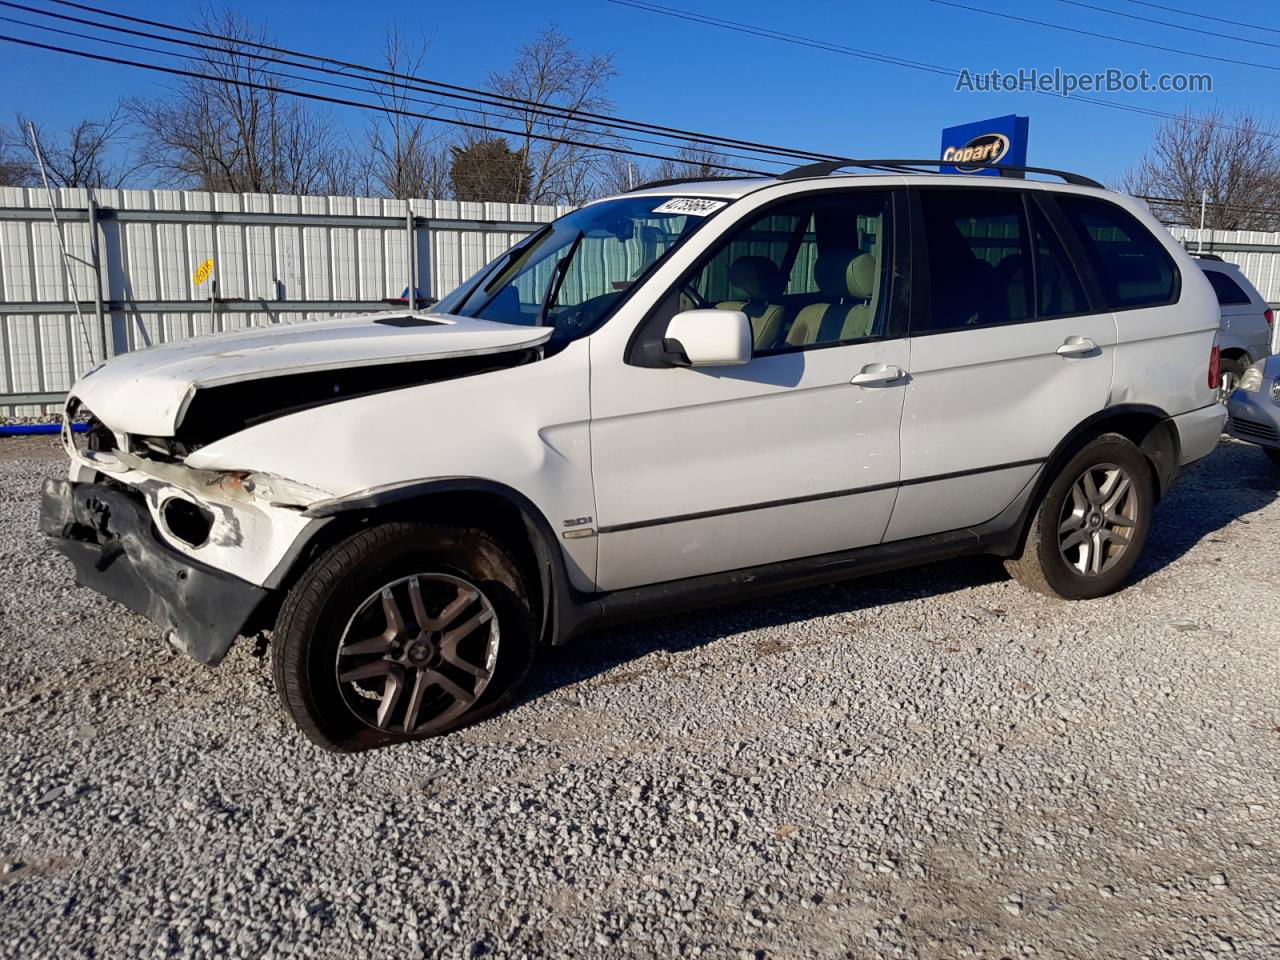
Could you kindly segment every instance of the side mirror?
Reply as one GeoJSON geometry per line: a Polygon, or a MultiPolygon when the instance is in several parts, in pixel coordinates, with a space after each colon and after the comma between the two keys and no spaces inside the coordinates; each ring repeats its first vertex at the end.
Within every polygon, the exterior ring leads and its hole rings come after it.
{"type": "Polygon", "coordinates": [[[693,309],[676,314],[668,323],[663,344],[664,352],[673,363],[695,367],[747,364],[752,359],[753,337],[750,321],[744,312],[716,309],[693,309]]]}

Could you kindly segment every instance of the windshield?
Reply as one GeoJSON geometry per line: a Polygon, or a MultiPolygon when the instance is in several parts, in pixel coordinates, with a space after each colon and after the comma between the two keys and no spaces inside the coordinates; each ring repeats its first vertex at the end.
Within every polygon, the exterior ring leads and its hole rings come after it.
{"type": "Polygon", "coordinates": [[[594,330],[633,283],[637,281],[681,239],[695,231],[710,215],[727,204],[720,200],[649,196],[620,198],[590,205],[564,216],[508,251],[438,303],[436,311],[510,324],[554,326],[552,345],[560,344],[594,330]]]}

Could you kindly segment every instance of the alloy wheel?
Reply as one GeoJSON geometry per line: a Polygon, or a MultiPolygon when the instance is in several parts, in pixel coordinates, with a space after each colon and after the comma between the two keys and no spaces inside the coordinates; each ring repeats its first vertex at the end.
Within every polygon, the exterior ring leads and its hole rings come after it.
{"type": "Polygon", "coordinates": [[[1130,546],[1137,524],[1139,496],[1131,476],[1124,468],[1111,462],[1089,466],[1071,486],[1059,521],[1058,532],[1059,550],[1066,563],[1082,576],[1097,576],[1111,569],[1130,546]]]}
{"type": "Polygon", "coordinates": [[[341,637],[337,652],[337,677],[345,705],[366,724],[382,731],[406,734],[427,734],[444,727],[475,704],[491,681],[498,655],[499,629],[495,608],[479,587],[460,578],[440,573],[417,573],[388,583],[369,596],[357,609],[341,637]]]}

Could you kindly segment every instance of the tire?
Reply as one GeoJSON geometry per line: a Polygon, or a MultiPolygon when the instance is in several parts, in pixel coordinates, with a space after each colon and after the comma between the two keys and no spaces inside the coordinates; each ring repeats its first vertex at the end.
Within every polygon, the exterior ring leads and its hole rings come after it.
{"type": "Polygon", "coordinates": [[[1270,447],[1264,447],[1263,449],[1266,455],[1274,465],[1280,466],[1280,448],[1270,447]]]}
{"type": "Polygon", "coordinates": [[[1104,434],[1086,444],[1067,462],[1045,492],[1029,526],[1021,554],[1004,562],[1009,573],[1023,585],[1043,594],[1069,600],[1090,599],[1113,593],[1127,582],[1148,538],[1155,499],[1154,477],[1149,462],[1133,443],[1118,434],[1104,434]],[[1129,480],[1123,491],[1121,479],[1129,480]]]}
{"type": "Polygon", "coordinates": [[[393,521],[361,530],[319,556],[288,592],[282,604],[272,642],[273,677],[283,705],[306,737],[327,750],[350,752],[441,735],[484,718],[509,704],[532,665],[538,637],[526,577],[511,553],[489,535],[477,529],[393,521]]]}
{"type": "Polygon", "coordinates": [[[1222,357],[1220,365],[1220,376],[1230,375],[1232,379],[1230,385],[1232,390],[1238,385],[1251,364],[1250,358],[1246,355],[1239,355],[1230,357],[1222,357]]]}

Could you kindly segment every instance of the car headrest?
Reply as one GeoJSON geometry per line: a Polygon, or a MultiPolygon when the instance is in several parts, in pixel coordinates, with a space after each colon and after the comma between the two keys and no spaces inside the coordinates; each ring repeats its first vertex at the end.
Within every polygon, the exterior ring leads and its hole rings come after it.
{"type": "Polygon", "coordinates": [[[819,255],[814,268],[815,279],[819,288],[825,295],[838,298],[849,297],[868,299],[873,295],[878,261],[873,254],[844,251],[834,251],[819,255]]]}
{"type": "Polygon", "coordinates": [[[737,258],[729,267],[728,278],[730,283],[745,294],[748,299],[774,300],[781,295],[786,285],[786,278],[782,276],[780,268],[768,257],[760,256],[744,256],[737,258]]]}

